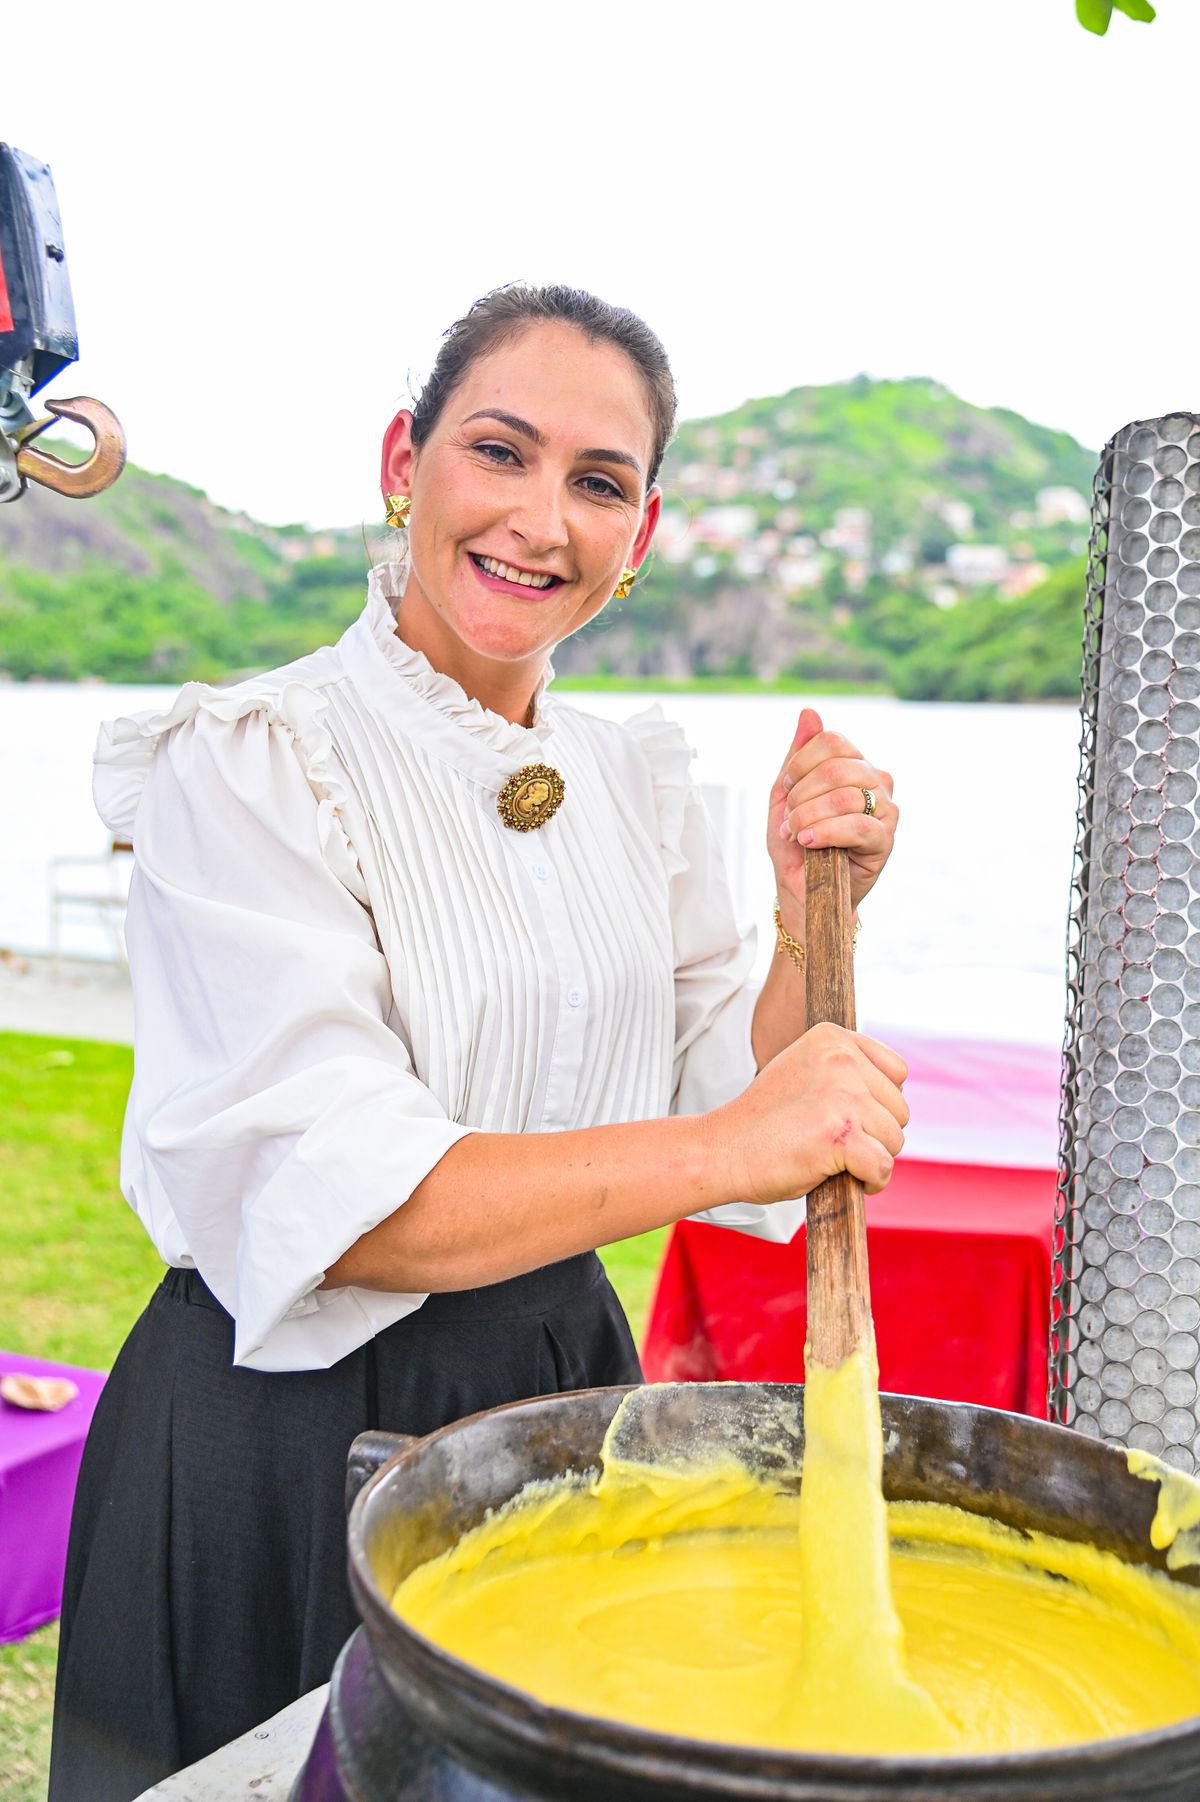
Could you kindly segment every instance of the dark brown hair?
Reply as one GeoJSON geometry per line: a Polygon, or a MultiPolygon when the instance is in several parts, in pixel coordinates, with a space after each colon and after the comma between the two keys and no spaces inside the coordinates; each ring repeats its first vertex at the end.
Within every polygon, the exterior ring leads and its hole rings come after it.
{"type": "Polygon", "coordinates": [[[654,448],[646,485],[655,482],[674,427],[677,401],[674,381],[664,347],[652,330],[632,311],[610,305],[587,292],[563,285],[533,286],[514,284],[499,288],[477,301],[446,333],[433,370],[422,389],[413,411],[412,443],[419,448],[434,429],[450,395],[476,361],[531,326],[545,322],[571,324],[591,340],[611,343],[625,352],[643,378],[654,435],[654,448]]]}

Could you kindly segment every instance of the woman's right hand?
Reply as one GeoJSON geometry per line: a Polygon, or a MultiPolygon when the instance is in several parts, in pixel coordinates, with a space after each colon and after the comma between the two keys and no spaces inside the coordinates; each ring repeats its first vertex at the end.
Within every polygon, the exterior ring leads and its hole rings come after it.
{"type": "Polygon", "coordinates": [[[725,1163],[730,1193],[746,1201],[766,1204],[808,1193],[827,1177],[848,1170],[873,1194],[889,1181],[910,1112],[900,1089],[908,1070],[903,1058],[875,1039],[827,1023],[813,1027],[772,1059],[739,1098],[708,1115],[714,1134],[714,1152],[725,1163]]]}

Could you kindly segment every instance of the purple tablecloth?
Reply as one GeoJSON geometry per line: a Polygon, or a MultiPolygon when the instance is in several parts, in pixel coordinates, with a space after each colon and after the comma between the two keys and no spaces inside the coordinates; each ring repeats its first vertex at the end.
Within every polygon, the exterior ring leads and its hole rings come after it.
{"type": "Polygon", "coordinates": [[[105,1380],[105,1374],[0,1351],[0,1373],[71,1377],[81,1393],[57,1414],[23,1410],[0,1401],[0,1644],[19,1639],[59,1615],[69,1523],[82,1449],[96,1402],[105,1380]]]}

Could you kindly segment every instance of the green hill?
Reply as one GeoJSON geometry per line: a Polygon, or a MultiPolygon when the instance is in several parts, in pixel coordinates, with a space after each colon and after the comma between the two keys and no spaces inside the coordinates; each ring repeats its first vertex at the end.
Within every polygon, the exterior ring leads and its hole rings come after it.
{"type": "MultiPolygon", "coordinates": [[[[653,559],[626,604],[615,603],[555,657],[559,672],[582,679],[884,682],[904,694],[972,698],[1073,693],[1077,683],[1082,549],[1094,457],[1071,439],[1003,410],[973,408],[930,379],[876,382],[863,377],[845,383],[803,388],[682,425],[664,467],[665,509],[653,559]]],[[[0,510],[0,668],[13,678],[169,681],[222,676],[287,660],[335,636],[360,608],[367,557],[360,528],[320,533],[269,527],[215,506],[193,487],[130,467],[114,489],[84,505],[37,491],[0,510]]]]}
{"type": "Polygon", "coordinates": [[[717,418],[684,423],[669,453],[668,477],[682,478],[681,491],[687,494],[699,480],[689,469],[704,470],[704,482],[716,481],[718,468],[736,471],[741,478],[735,494],[754,503],[765,521],[779,510],[779,486],[795,487],[789,499],[810,525],[827,525],[841,507],[864,507],[872,513],[873,537],[879,547],[926,536],[940,549],[956,535],[940,514],[946,501],[966,504],[974,517],[964,529],[972,538],[1010,542],[1033,526],[1012,527],[1012,513],[1031,510],[1037,491],[1060,485],[1089,494],[1095,457],[1067,435],[1034,425],[1012,411],[972,407],[932,380],[873,381],[863,375],[847,383],[796,389],[780,397],[753,401],[717,418]]]}
{"type": "Polygon", "coordinates": [[[113,488],[86,502],[68,502],[31,484],[23,499],[0,509],[0,667],[15,679],[76,680],[87,676],[130,682],[212,679],[289,660],[337,635],[361,608],[365,558],[360,531],[311,533],[300,527],[273,528],[216,506],[199,491],[169,477],[151,475],[131,465],[113,488]]]}

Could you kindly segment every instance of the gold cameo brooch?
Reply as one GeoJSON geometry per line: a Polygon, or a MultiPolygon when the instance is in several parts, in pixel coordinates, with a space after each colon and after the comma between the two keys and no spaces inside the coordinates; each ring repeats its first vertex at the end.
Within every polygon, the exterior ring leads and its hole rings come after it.
{"type": "Polygon", "coordinates": [[[562,803],[565,791],[563,778],[557,770],[546,764],[534,763],[523,767],[507,779],[497,797],[497,811],[504,825],[511,829],[524,832],[538,829],[552,817],[562,803]]]}

